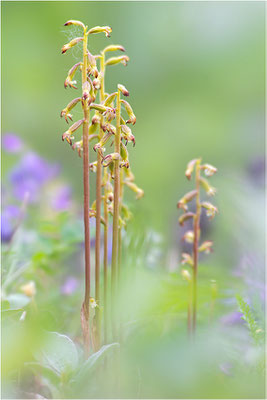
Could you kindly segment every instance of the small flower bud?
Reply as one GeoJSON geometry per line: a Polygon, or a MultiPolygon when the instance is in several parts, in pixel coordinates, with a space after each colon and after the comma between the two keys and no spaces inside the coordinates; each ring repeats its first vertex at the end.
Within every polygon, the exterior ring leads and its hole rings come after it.
{"type": "Polygon", "coordinates": [[[216,189],[210,185],[206,179],[201,177],[200,179],[200,183],[203,188],[206,192],[208,196],[214,196],[216,192],[216,189]]]}
{"type": "Polygon", "coordinates": [[[212,251],[213,242],[211,241],[205,241],[199,246],[198,250],[199,252],[203,252],[207,254],[211,253],[212,251]]]}
{"type": "Polygon", "coordinates": [[[65,119],[68,124],[68,119],[67,119],[68,117],[71,121],[72,119],[72,115],[68,112],[73,108],[74,108],[76,104],[80,101],[81,101],[81,98],[77,98],[73,100],[66,106],[66,108],[62,110],[60,116],[65,118],[65,119]]]}
{"type": "Polygon", "coordinates": [[[65,26],[74,25],[81,26],[85,31],[85,25],[81,22],[77,20],[71,20],[67,21],[64,25],[65,26]]]}
{"type": "Polygon", "coordinates": [[[191,275],[188,270],[182,269],[181,272],[181,276],[182,274],[183,279],[187,280],[190,284],[191,280],[191,275]]]}
{"type": "Polygon", "coordinates": [[[126,121],[127,124],[130,123],[134,125],[136,122],[136,117],[133,112],[133,110],[129,103],[123,99],[121,99],[121,102],[124,106],[127,113],[129,117],[129,120],[126,121]]]}
{"type": "Polygon", "coordinates": [[[121,125],[121,133],[123,138],[126,142],[126,146],[128,142],[128,141],[132,141],[134,146],[135,146],[135,138],[131,131],[131,129],[126,125],[121,125]]]}
{"type": "Polygon", "coordinates": [[[30,297],[34,297],[36,294],[36,286],[34,281],[29,281],[28,283],[21,286],[20,288],[23,293],[27,296],[30,297]]]}
{"type": "Polygon", "coordinates": [[[98,307],[96,300],[94,298],[90,297],[89,302],[91,308],[94,309],[97,307],[98,307]]]}
{"type": "Polygon", "coordinates": [[[89,168],[92,172],[96,173],[97,169],[97,161],[94,162],[89,164],[89,168]]]}
{"type": "Polygon", "coordinates": [[[99,90],[101,86],[101,83],[99,79],[97,78],[96,77],[93,81],[93,85],[96,90],[99,90]]]}
{"type": "Polygon", "coordinates": [[[187,211],[188,210],[187,203],[191,201],[197,194],[197,190],[194,190],[189,192],[185,195],[184,195],[182,199],[181,198],[177,204],[177,207],[180,208],[181,208],[185,211],[187,211]]]}
{"type": "Polygon", "coordinates": [[[91,109],[94,109],[100,112],[101,113],[103,113],[107,111],[111,111],[114,110],[109,107],[107,107],[101,104],[92,103],[90,106],[91,109]]]}
{"type": "Polygon", "coordinates": [[[188,213],[184,213],[178,220],[179,223],[182,227],[184,224],[184,222],[191,218],[194,218],[195,214],[191,212],[186,212],[188,213]]]}
{"type": "Polygon", "coordinates": [[[107,97],[104,102],[104,105],[107,106],[111,106],[111,105],[113,102],[117,94],[116,92],[115,92],[111,94],[107,96],[107,97]]]}
{"type": "Polygon", "coordinates": [[[105,114],[103,114],[108,122],[112,122],[110,121],[114,120],[115,116],[116,116],[116,112],[115,109],[111,108],[108,109],[108,110],[103,113],[105,114]]]}
{"type": "Polygon", "coordinates": [[[72,145],[72,149],[74,150],[77,149],[77,154],[78,152],[79,157],[81,157],[81,152],[83,149],[83,142],[82,140],[77,142],[76,142],[72,145]]]}
{"type": "Polygon", "coordinates": [[[88,34],[94,34],[104,32],[106,37],[110,37],[110,33],[112,32],[112,28],[108,26],[104,26],[100,27],[101,26],[97,26],[92,28],[88,31],[87,35],[88,34]]]}
{"type": "Polygon", "coordinates": [[[98,114],[94,114],[94,116],[93,116],[91,121],[93,125],[95,124],[99,124],[101,119],[100,120],[100,116],[98,114]]]}
{"type": "Polygon", "coordinates": [[[209,177],[210,176],[211,176],[215,173],[217,172],[217,168],[216,168],[213,166],[209,164],[205,164],[201,166],[201,170],[202,169],[204,170],[204,174],[209,177]]]}
{"type": "Polygon", "coordinates": [[[80,37],[76,38],[72,40],[68,43],[63,46],[62,49],[62,54],[63,54],[68,50],[73,47],[78,43],[81,41],[83,41],[83,37],[80,37]]]}
{"type": "Polygon", "coordinates": [[[187,168],[185,174],[188,180],[190,180],[194,169],[195,165],[198,160],[199,159],[194,159],[192,160],[187,164],[187,168]]]}
{"type": "Polygon", "coordinates": [[[190,255],[187,253],[182,253],[182,257],[181,264],[183,265],[187,264],[191,266],[193,266],[193,260],[191,256],[192,255],[190,255]]]}
{"type": "Polygon", "coordinates": [[[103,158],[102,163],[104,167],[107,167],[108,166],[115,161],[120,159],[120,157],[119,153],[112,153],[108,155],[103,158]]]}
{"type": "Polygon", "coordinates": [[[110,45],[106,47],[103,51],[103,53],[105,53],[109,51],[119,51],[117,50],[124,52],[125,52],[125,48],[123,46],[119,45],[110,45]]]}
{"type": "Polygon", "coordinates": [[[118,90],[120,90],[124,96],[127,96],[125,97],[129,96],[129,92],[124,85],[120,84],[118,84],[118,90]]]}
{"type": "Polygon", "coordinates": [[[78,87],[74,86],[77,82],[73,80],[75,74],[78,68],[81,64],[81,62],[77,63],[69,70],[68,75],[64,83],[64,87],[67,88],[67,86],[77,89],[77,88],[78,87]]]}
{"type": "Polygon", "coordinates": [[[183,240],[188,243],[193,243],[194,241],[194,232],[192,231],[187,231],[183,237],[182,240],[183,240]]]}
{"type": "Polygon", "coordinates": [[[127,64],[129,61],[129,57],[125,55],[125,56],[116,57],[112,57],[108,59],[105,63],[105,66],[114,65],[119,64],[117,63],[121,63],[125,66],[127,66],[127,64]]]}
{"type": "Polygon", "coordinates": [[[209,202],[205,202],[201,203],[201,206],[207,210],[206,212],[207,218],[208,216],[210,220],[214,218],[216,213],[218,213],[218,209],[212,204],[209,202]]]}

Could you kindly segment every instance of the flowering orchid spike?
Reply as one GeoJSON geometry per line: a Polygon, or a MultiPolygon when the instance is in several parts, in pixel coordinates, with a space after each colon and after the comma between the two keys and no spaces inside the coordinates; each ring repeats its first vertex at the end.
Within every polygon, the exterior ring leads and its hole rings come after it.
{"type": "Polygon", "coordinates": [[[73,47],[78,43],[84,40],[84,38],[83,37],[80,37],[76,38],[72,40],[68,43],[63,46],[61,50],[62,54],[66,53],[66,51],[73,47]]]}

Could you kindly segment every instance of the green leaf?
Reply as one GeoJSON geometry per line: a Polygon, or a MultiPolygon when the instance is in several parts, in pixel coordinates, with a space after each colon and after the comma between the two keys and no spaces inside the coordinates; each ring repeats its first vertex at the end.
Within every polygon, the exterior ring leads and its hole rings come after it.
{"type": "Polygon", "coordinates": [[[119,347],[119,343],[113,343],[106,345],[102,346],[100,350],[90,356],[82,365],[79,369],[77,374],[74,376],[74,380],[76,384],[80,384],[84,379],[88,379],[88,374],[92,373],[96,368],[101,361],[114,349],[119,347]]]}
{"type": "Polygon", "coordinates": [[[18,294],[11,294],[7,296],[6,295],[6,300],[8,301],[10,305],[10,309],[20,309],[26,306],[31,300],[32,299],[26,296],[27,295],[16,293],[18,294]]]}
{"type": "Polygon", "coordinates": [[[76,369],[78,364],[78,355],[76,347],[74,343],[68,336],[60,334],[56,332],[47,332],[46,341],[41,351],[34,355],[36,359],[40,363],[47,368],[51,369],[59,376],[68,375],[72,371],[76,369]]]}

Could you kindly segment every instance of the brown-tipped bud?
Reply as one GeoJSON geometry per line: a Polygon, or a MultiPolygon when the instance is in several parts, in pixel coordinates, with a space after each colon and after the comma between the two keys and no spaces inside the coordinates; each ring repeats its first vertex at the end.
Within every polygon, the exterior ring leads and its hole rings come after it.
{"type": "Polygon", "coordinates": [[[72,40],[68,43],[63,46],[61,50],[63,55],[67,50],[68,50],[73,47],[78,43],[81,41],[83,41],[83,37],[79,37],[77,38],[76,38],[72,40]]]}
{"type": "Polygon", "coordinates": [[[186,212],[188,213],[184,213],[178,220],[179,223],[182,227],[184,224],[184,222],[192,218],[194,218],[195,214],[191,212],[186,212]]]}
{"type": "Polygon", "coordinates": [[[81,62],[80,62],[78,63],[77,63],[69,70],[68,75],[64,83],[64,87],[67,88],[67,86],[72,87],[76,89],[78,88],[75,86],[77,82],[73,80],[75,74],[78,68],[81,64],[81,62]]]}
{"type": "Polygon", "coordinates": [[[117,92],[115,92],[111,94],[107,96],[107,97],[104,102],[104,105],[107,106],[111,106],[111,105],[113,102],[117,94],[117,92]]]}
{"type": "Polygon", "coordinates": [[[193,260],[191,256],[192,255],[190,255],[187,253],[182,253],[182,257],[181,264],[183,265],[187,264],[191,266],[193,266],[193,260]]]}
{"type": "Polygon", "coordinates": [[[120,157],[119,153],[112,153],[108,155],[103,158],[102,163],[104,167],[107,167],[108,166],[115,161],[120,159],[120,157]]]}
{"type": "Polygon", "coordinates": [[[81,101],[81,98],[76,98],[70,102],[66,107],[66,108],[62,110],[60,116],[65,118],[66,122],[68,123],[67,117],[68,118],[72,120],[72,115],[70,114],[69,113],[70,110],[74,108],[79,101],[81,101]]]}
{"type": "Polygon", "coordinates": [[[103,150],[104,152],[103,146],[107,143],[109,139],[112,135],[112,133],[108,132],[101,138],[100,142],[99,142],[93,147],[94,151],[99,151],[102,156],[103,154],[103,150]]]}
{"type": "Polygon", "coordinates": [[[125,55],[126,56],[113,57],[109,58],[105,63],[105,66],[115,65],[121,63],[125,66],[127,66],[127,64],[129,61],[129,57],[125,55]]]}
{"type": "Polygon", "coordinates": [[[94,172],[95,174],[97,170],[97,161],[94,162],[90,163],[89,166],[90,171],[94,172]]]}
{"type": "Polygon", "coordinates": [[[62,136],[62,141],[66,140],[71,146],[72,144],[72,138],[74,137],[72,137],[70,132],[68,131],[67,131],[63,133],[62,136]]]}
{"type": "Polygon", "coordinates": [[[81,21],[75,20],[69,20],[63,25],[65,26],[74,25],[79,26],[83,28],[85,31],[85,26],[81,21]]]}
{"type": "Polygon", "coordinates": [[[101,32],[105,33],[106,38],[107,37],[110,37],[110,33],[112,32],[112,28],[108,26],[97,26],[92,28],[88,31],[87,35],[88,34],[92,34],[103,33],[101,32]]]}
{"type": "Polygon", "coordinates": [[[85,82],[84,83],[82,87],[83,93],[82,99],[88,102],[88,104],[92,104],[90,103],[95,100],[94,88],[89,77],[89,80],[85,82]]]}
{"type": "Polygon", "coordinates": [[[208,181],[204,178],[201,177],[200,179],[200,183],[203,188],[206,192],[208,196],[214,196],[216,192],[216,189],[210,185],[208,181]]]}
{"type": "Polygon", "coordinates": [[[204,170],[204,174],[209,177],[210,176],[214,175],[217,171],[217,168],[209,164],[205,164],[201,166],[201,169],[204,170]]]}
{"type": "Polygon", "coordinates": [[[188,210],[187,203],[191,201],[197,194],[197,190],[194,190],[189,192],[185,195],[184,195],[182,199],[181,198],[177,204],[177,207],[180,208],[181,208],[185,211],[187,211],[188,210]]]}
{"type": "Polygon", "coordinates": [[[183,237],[182,240],[183,240],[188,243],[193,243],[194,241],[194,232],[192,231],[187,231],[183,237]]]}
{"type": "Polygon", "coordinates": [[[129,116],[129,120],[126,121],[127,124],[130,123],[134,125],[136,122],[136,116],[135,116],[132,108],[128,102],[123,99],[121,99],[121,103],[123,104],[128,115],[129,116]]]}
{"type": "Polygon", "coordinates": [[[129,96],[129,92],[124,85],[120,84],[118,84],[118,90],[120,90],[124,96],[127,96],[125,97],[129,96]]]}
{"type": "Polygon", "coordinates": [[[93,77],[97,78],[99,74],[96,64],[96,57],[92,55],[89,51],[88,49],[87,52],[88,68],[87,73],[90,75],[95,76],[93,77]]]}
{"type": "Polygon", "coordinates": [[[204,202],[200,204],[202,205],[201,206],[206,209],[206,214],[207,216],[210,220],[214,218],[216,213],[218,213],[218,209],[212,204],[209,202],[204,202]]]}
{"type": "Polygon", "coordinates": [[[101,119],[99,115],[98,115],[96,112],[92,118],[92,121],[91,119],[92,124],[99,124],[101,119]]]}
{"type": "Polygon", "coordinates": [[[121,159],[124,161],[128,161],[128,152],[125,145],[122,143],[121,142],[120,151],[121,159]]]}
{"type": "Polygon", "coordinates": [[[199,246],[198,250],[199,252],[203,252],[207,254],[211,253],[213,251],[212,246],[213,246],[213,242],[211,241],[205,241],[199,246]]]}
{"type": "Polygon", "coordinates": [[[101,113],[103,113],[107,111],[111,111],[113,110],[109,107],[107,107],[101,104],[92,103],[90,106],[91,109],[94,109],[100,112],[101,113]]]}
{"type": "Polygon", "coordinates": [[[110,45],[106,47],[103,51],[103,53],[105,53],[111,51],[120,51],[125,52],[125,48],[123,46],[119,45],[110,45]]]}
{"type": "Polygon", "coordinates": [[[192,279],[191,276],[191,275],[188,270],[182,269],[181,272],[182,277],[190,283],[192,279]]]}
{"type": "Polygon", "coordinates": [[[78,121],[73,124],[68,130],[71,134],[72,133],[74,132],[83,124],[84,120],[85,119],[82,119],[78,121]]]}
{"type": "Polygon", "coordinates": [[[131,131],[131,129],[126,125],[121,125],[121,133],[122,137],[126,142],[126,146],[128,142],[129,141],[133,142],[134,147],[135,145],[135,138],[131,131]]]}
{"type": "Polygon", "coordinates": [[[107,199],[109,202],[113,202],[114,197],[113,192],[108,192],[107,195],[107,199]]]}
{"type": "Polygon", "coordinates": [[[144,191],[140,188],[134,183],[127,180],[124,181],[124,182],[132,191],[136,193],[136,199],[139,199],[143,197],[144,195],[144,191]]]}
{"type": "Polygon", "coordinates": [[[185,171],[185,176],[186,176],[188,180],[190,180],[194,169],[195,165],[198,160],[199,159],[194,159],[190,161],[187,165],[186,172],[185,171]]]}

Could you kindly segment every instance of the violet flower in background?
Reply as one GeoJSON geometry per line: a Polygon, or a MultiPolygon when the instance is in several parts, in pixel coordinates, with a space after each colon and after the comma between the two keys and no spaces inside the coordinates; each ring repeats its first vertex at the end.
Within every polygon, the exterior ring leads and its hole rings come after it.
{"type": "Polygon", "coordinates": [[[1,241],[4,242],[9,242],[13,235],[17,220],[18,219],[20,214],[20,208],[14,205],[8,205],[2,210],[1,217],[1,241]]]}
{"type": "Polygon", "coordinates": [[[23,148],[23,143],[20,137],[13,133],[7,133],[3,135],[2,140],[2,147],[5,152],[10,153],[19,153],[23,148]]]}
{"type": "Polygon", "coordinates": [[[39,200],[40,196],[40,191],[41,187],[51,179],[56,177],[59,172],[59,166],[56,164],[51,164],[42,158],[37,154],[33,152],[29,152],[24,155],[18,163],[13,168],[10,173],[10,180],[13,185],[13,193],[16,199],[23,201],[27,192],[29,197],[29,203],[35,203],[39,200]]]}
{"type": "Polygon", "coordinates": [[[77,278],[76,278],[72,276],[68,276],[63,285],[61,287],[61,293],[65,295],[70,295],[74,293],[77,290],[78,286],[78,282],[77,278]]]}
{"type": "Polygon", "coordinates": [[[53,197],[51,202],[51,206],[57,211],[62,211],[67,210],[71,207],[72,201],[72,191],[70,186],[69,185],[65,185],[60,187],[56,188],[55,193],[53,193],[53,197]]]}

